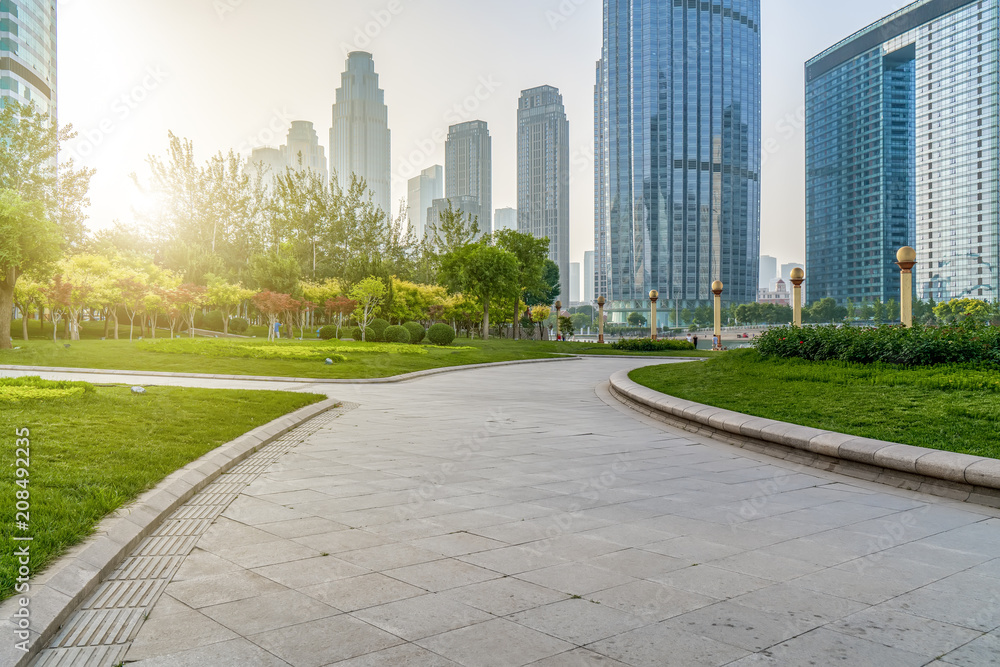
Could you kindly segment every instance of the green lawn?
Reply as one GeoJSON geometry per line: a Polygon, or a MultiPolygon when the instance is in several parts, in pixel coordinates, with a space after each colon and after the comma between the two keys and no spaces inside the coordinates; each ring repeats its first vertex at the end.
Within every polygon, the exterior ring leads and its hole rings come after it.
{"type": "Polygon", "coordinates": [[[0,380],[0,517],[0,600],[11,594],[16,572],[14,535],[24,534],[14,531],[16,492],[25,490],[15,484],[16,430],[30,429],[30,463],[27,487],[30,497],[31,570],[36,573],[65,550],[87,536],[104,516],[130,501],[174,471],[236,437],[292,411],[323,399],[320,395],[277,392],[232,391],[150,387],[145,395],[132,395],[128,387],[92,387],[83,383],[35,383],[45,386],[83,388],[86,393],[71,393],[65,396],[39,397],[38,392],[59,390],[27,388],[29,393],[18,402],[16,392],[24,380],[0,380]]]}
{"type": "Polygon", "coordinates": [[[1000,459],[1000,378],[994,370],[942,366],[907,369],[894,367],[851,365],[839,362],[764,359],[754,350],[728,352],[705,363],[647,367],[633,371],[629,376],[636,382],[676,397],[767,418],[871,438],[1000,459]]]}
{"type": "MultiPolygon", "coordinates": [[[[0,365],[22,365],[52,367],[192,373],[344,379],[381,378],[429,369],[495,362],[552,358],[567,354],[629,354],[635,356],[671,357],[682,356],[709,356],[708,352],[622,353],[594,343],[586,343],[498,340],[483,341],[457,338],[452,347],[410,346],[415,349],[424,350],[426,354],[406,354],[386,353],[373,344],[373,352],[368,354],[348,354],[346,360],[325,366],[322,354],[314,360],[286,359],[254,359],[196,354],[168,354],[148,349],[146,342],[122,340],[99,340],[101,331],[98,325],[85,330],[84,340],[68,343],[61,340],[57,343],[45,338],[34,338],[27,342],[15,340],[13,344],[21,350],[0,351],[0,365]]],[[[275,344],[281,346],[314,346],[318,349],[328,349],[330,344],[317,340],[285,341],[275,344]]],[[[246,344],[259,345],[264,341],[259,339],[217,339],[221,341],[239,340],[246,344]]],[[[206,352],[216,339],[194,339],[206,346],[206,352]]]]}

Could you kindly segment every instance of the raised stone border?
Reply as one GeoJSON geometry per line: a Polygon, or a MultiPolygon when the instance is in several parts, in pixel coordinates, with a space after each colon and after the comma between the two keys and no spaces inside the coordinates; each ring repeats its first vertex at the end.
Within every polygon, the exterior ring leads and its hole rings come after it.
{"type": "Polygon", "coordinates": [[[31,578],[29,595],[15,594],[0,606],[0,665],[7,667],[24,667],[45,647],[72,613],[101,583],[160,523],[209,484],[265,446],[297,427],[341,404],[337,399],[327,399],[288,414],[253,430],[219,447],[163,479],[157,486],[103,520],[95,529],[95,536],[76,546],[53,563],[43,573],[31,578]],[[22,596],[30,599],[31,638],[28,653],[15,648],[13,613],[20,608],[18,601],[22,596]]]}
{"type": "Polygon", "coordinates": [[[700,434],[739,447],[796,463],[895,487],[1000,508],[1000,460],[936,450],[854,436],[757,417],[681,399],[658,392],[630,380],[626,370],[612,375],[609,388],[614,397],[636,411],[687,431],[700,434]]]}
{"type": "Polygon", "coordinates": [[[275,376],[227,375],[122,370],[8,365],[0,365],[0,371],[5,371],[113,375],[130,376],[228,380],[232,381],[277,382],[304,384],[392,384],[449,372],[513,365],[568,361],[579,357],[560,357],[536,359],[507,361],[468,365],[447,366],[383,378],[340,379],[324,378],[296,378],[275,376]]]}

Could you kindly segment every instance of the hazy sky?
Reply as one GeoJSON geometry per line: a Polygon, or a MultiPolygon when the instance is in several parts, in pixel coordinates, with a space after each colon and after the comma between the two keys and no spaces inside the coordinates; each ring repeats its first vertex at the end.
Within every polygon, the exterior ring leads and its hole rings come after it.
{"type": "MultiPolygon", "coordinates": [[[[257,145],[281,145],[291,120],[314,121],[321,142],[327,149],[332,106],[348,50],[371,50],[386,95],[392,139],[393,201],[406,197],[405,179],[427,166],[444,163],[444,146],[432,140],[457,118],[487,120],[493,139],[493,207],[516,206],[516,106],[520,90],[545,84],[561,89],[571,127],[571,261],[578,262],[593,245],[593,85],[602,39],[602,0],[59,0],[59,122],[72,123],[82,136],[70,147],[82,162],[99,170],[92,186],[91,227],[98,228],[118,219],[128,223],[139,197],[127,175],[146,173],[145,156],[164,153],[168,130],[193,140],[200,158],[231,147],[247,153],[257,145]]],[[[785,262],[804,260],[804,196],[803,65],[807,58],[905,4],[892,0],[763,0],[763,123],[764,153],[761,251],[785,262]]]]}

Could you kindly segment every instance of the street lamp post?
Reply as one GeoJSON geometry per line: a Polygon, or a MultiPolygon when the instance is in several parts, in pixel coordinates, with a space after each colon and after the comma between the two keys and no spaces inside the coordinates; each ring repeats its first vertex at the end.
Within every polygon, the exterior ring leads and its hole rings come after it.
{"type": "Polygon", "coordinates": [[[599,331],[598,344],[604,344],[604,307],[606,303],[606,300],[604,296],[600,296],[597,301],[599,308],[598,326],[599,331]]]}
{"type": "Polygon", "coordinates": [[[797,267],[791,270],[790,279],[793,285],[793,302],[794,326],[798,327],[802,327],[802,285],[805,279],[805,274],[803,269],[797,267]]]}
{"type": "Polygon", "coordinates": [[[897,252],[897,264],[901,270],[900,278],[901,284],[901,294],[900,307],[901,321],[903,326],[908,328],[912,327],[912,304],[913,282],[913,268],[916,264],[916,253],[915,249],[909,246],[905,246],[897,252]]]}
{"type": "Polygon", "coordinates": [[[655,290],[649,292],[649,296],[651,303],[651,338],[653,341],[657,340],[657,302],[660,294],[655,290]]]}
{"type": "Polygon", "coordinates": [[[712,285],[712,291],[714,295],[714,331],[713,350],[722,350],[721,327],[721,298],[724,288],[722,281],[715,281],[712,285]]]}

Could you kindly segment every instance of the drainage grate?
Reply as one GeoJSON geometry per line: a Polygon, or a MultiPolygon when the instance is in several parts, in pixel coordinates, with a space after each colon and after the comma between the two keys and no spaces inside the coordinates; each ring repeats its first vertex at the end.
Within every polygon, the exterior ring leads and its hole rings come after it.
{"type": "Polygon", "coordinates": [[[279,458],[342,415],[359,406],[345,403],[298,427],[260,450],[209,485],[171,515],[99,586],[97,590],[70,618],[50,644],[32,663],[32,667],[108,667],[120,663],[148,613],[200,538],[241,492],[261,474],[267,471],[279,458]]]}

